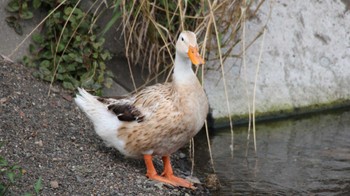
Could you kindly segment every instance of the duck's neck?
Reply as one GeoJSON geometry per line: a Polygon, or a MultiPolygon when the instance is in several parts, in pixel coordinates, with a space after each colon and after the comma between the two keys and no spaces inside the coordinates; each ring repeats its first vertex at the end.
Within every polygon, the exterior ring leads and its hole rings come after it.
{"type": "Polygon", "coordinates": [[[176,54],[175,59],[174,70],[173,77],[173,81],[178,84],[181,84],[193,82],[193,80],[196,80],[196,77],[192,69],[192,64],[189,58],[185,58],[180,55],[176,54]]]}

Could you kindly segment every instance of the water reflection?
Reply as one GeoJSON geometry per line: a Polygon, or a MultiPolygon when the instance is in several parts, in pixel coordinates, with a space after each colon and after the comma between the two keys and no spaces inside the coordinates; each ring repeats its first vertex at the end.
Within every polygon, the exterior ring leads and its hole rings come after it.
{"type": "Polygon", "coordinates": [[[214,160],[218,176],[222,185],[219,195],[263,195],[267,194],[272,195],[343,195],[350,194],[350,111],[345,111],[336,113],[319,115],[306,118],[267,123],[257,125],[257,154],[254,153],[252,141],[247,149],[247,134],[246,127],[235,127],[234,140],[233,145],[231,141],[231,134],[229,130],[217,132],[211,141],[214,160]],[[230,145],[232,145],[233,151],[230,150],[230,145]],[[246,149],[249,153],[246,157],[246,149]]]}

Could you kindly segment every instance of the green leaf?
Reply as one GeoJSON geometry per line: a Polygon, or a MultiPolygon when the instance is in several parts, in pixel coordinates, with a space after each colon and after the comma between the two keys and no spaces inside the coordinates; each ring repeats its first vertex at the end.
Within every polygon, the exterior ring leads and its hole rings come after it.
{"type": "Polygon", "coordinates": [[[57,52],[62,52],[63,51],[65,47],[64,43],[60,42],[58,45],[57,50],[57,52]]]}
{"type": "Polygon", "coordinates": [[[5,19],[8,25],[9,26],[14,29],[17,34],[22,35],[23,33],[22,27],[19,23],[18,19],[17,18],[13,16],[8,16],[10,17],[6,17],[6,19],[5,19]]]}
{"type": "Polygon", "coordinates": [[[79,86],[80,82],[77,80],[71,77],[70,80],[71,78],[71,83],[73,84],[74,88],[74,89],[79,86]]]}
{"type": "Polygon", "coordinates": [[[75,59],[75,61],[79,63],[83,63],[83,58],[81,56],[77,56],[75,59]]]}
{"type": "Polygon", "coordinates": [[[21,7],[22,11],[24,11],[28,10],[28,3],[25,1],[21,1],[22,5],[21,3],[21,7]]]}
{"type": "Polygon", "coordinates": [[[9,172],[8,171],[7,176],[11,183],[14,183],[15,181],[15,173],[13,172],[9,172]]]}
{"type": "Polygon", "coordinates": [[[107,79],[106,77],[104,84],[107,88],[111,88],[111,87],[113,83],[113,79],[109,77],[107,79]]]}
{"type": "Polygon", "coordinates": [[[20,18],[25,19],[29,19],[33,18],[33,13],[31,11],[27,10],[25,11],[23,11],[23,12],[19,14],[20,18]]]}
{"type": "Polygon", "coordinates": [[[73,9],[72,7],[66,7],[64,10],[64,14],[66,15],[70,15],[73,9]]]}
{"type": "Polygon", "coordinates": [[[13,165],[12,167],[11,165],[11,170],[16,170],[21,171],[22,168],[21,167],[17,165],[13,165]]]}
{"type": "Polygon", "coordinates": [[[47,50],[43,52],[41,56],[42,58],[47,59],[52,59],[53,58],[51,50],[47,50]]]}
{"type": "Polygon", "coordinates": [[[70,82],[68,82],[64,81],[63,83],[63,87],[66,89],[70,90],[74,90],[75,89],[72,83],[70,82]]]}
{"type": "Polygon", "coordinates": [[[64,79],[64,78],[63,74],[61,74],[57,73],[56,76],[57,80],[63,81],[64,79]]]}
{"type": "Polygon", "coordinates": [[[69,18],[69,20],[71,23],[72,28],[76,28],[78,24],[76,18],[73,16],[69,18]]]}
{"type": "Polygon", "coordinates": [[[20,5],[19,7],[19,2],[17,0],[13,0],[11,1],[7,4],[7,5],[5,9],[10,12],[15,12],[19,11],[20,5]]]}
{"type": "Polygon", "coordinates": [[[5,194],[7,190],[7,188],[4,184],[0,183],[0,195],[5,195],[5,194]]]}
{"type": "MultiPolygon", "coordinates": [[[[115,6],[114,10],[113,11],[113,15],[112,17],[108,22],[104,28],[101,33],[102,35],[103,36],[104,36],[106,32],[110,30],[111,28],[115,23],[121,15],[122,14],[119,10],[118,7],[120,6],[115,6]]],[[[120,4],[120,0],[117,0],[117,2],[113,4],[115,5],[119,5],[120,4]]]]}
{"type": "Polygon", "coordinates": [[[62,58],[65,63],[69,63],[73,61],[72,57],[71,57],[68,55],[63,55],[62,58]]]}
{"type": "Polygon", "coordinates": [[[0,166],[3,167],[8,165],[7,159],[6,161],[3,157],[0,157],[0,166]]]}
{"type": "Polygon", "coordinates": [[[51,75],[51,71],[46,67],[40,67],[39,70],[44,76],[50,76],[51,75]]]}
{"type": "Polygon", "coordinates": [[[100,40],[97,42],[92,43],[93,48],[97,50],[103,45],[104,41],[103,40],[105,39],[101,40],[100,40]]]}
{"type": "Polygon", "coordinates": [[[68,66],[66,68],[67,71],[72,72],[70,71],[75,71],[76,69],[77,64],[75,63],[70,63],[72,64],[68,64],[68,66]]]}
{"type": "Polygon", "coordinates": [[[66,71],[65,67],[60,64],[57,70],[58,73],[65,73],[66,71]]]}
{"type": "Polygon", "coordinates": [[[92,54],[92,57],[95,59],[97,59],[99,54],[96,52],[92,54]]]}
{"type": "Polygon", "coordinates": [[[38,194],[39,196],[40,191],[42,188],[42,179],[40,176],[39,178],[34,185],[34,190],[37,196],[38,194]]]}
{"type": "Polygon", "coordinates": [[[37,9],[41,6],[41,0],[33,0],[33,6],[36,10],[37,9]]]}
{"type": "Polygon", "coordinates": [[[35,51],[35,46],[33,44],[29,44],[29,51],[32,55],[35,51]]]}
{"type": "Polygon", "coordinates": [[[61,12],[57,12],[53,14],[53,18],[58,19],[62,18],[61,17],[61,12]]]}
{"type": "Polygon", "coordinates": [[[96,39],[96,35],[91,35],[90,37],[90,41],[95,41],[96,39]]]}
{"type": "Polygon", "coordinates": [[[87,72],[83,74],[81,78],[81,83],[82,87],[87,88],[91,88],[91,87],[94,83],[93,77],[92,76],[90,72],[87,72]]]}
{"type": "Polygon", "coordinates": [[[103,61],[104,60],[110,60],[111,56],[109,52],[108,51],[104,51],[104,52],[100,54],[100,55],[103,61]]]}
{"type": "Polygon", "coordinates": [[[23,35],[23,30],[21,25],[17,22],[15,22],[14,25],[14,29],[17,34],[22,35],[23,35]]]}
{"type": "Polygon", "coordinates": [[[81,36],[77,35],[76,37],[75,35],[75,40],[79,42],[81,41],[81,36]]]}
{"type": "Polygon", "coordinates": [[[100,72],[100,73],[97,79],[97,82],[101,84],[104,80],[104,76],[103,72],[100,72]]]}
{"type": "Polygon", "coordinates": [[[12,27],[13,27],[14,23],[19,21],[18,20],[15,16],[7,16],[9,17],[5,17],[7,18],[5,19],[9,26],[12,27]]]}
{"type": "Polygon", "coordinates": [[[45,81],[50,82],[52,81],[52,76],[50,75],[46,75],[41,78],[41,79],[45,81]]]}
{"type": "Polygon", "coordinates": [[[32,71],[32,74],[34,77],[42,79],[43,78],[43,74],[38,71],[34,71],[33,73],[32,71]]]}
{"type": "Polygon", "coordinates": [[[84,47],[83,52],[84,55],[85,53],[85,56],[89,56],[92,52],[91,48],[87,47],[84,47]]]}
{"type": "Polygon", "coordinates": [[[106,77],[110,77],[113,78],[114,76],[113,72],[112,72],[109,70],[104,73],[108,76],[106,77]]]}
{"type": "Polygon", "coordinates": [[[43,60],[40,64],[41,67],[45,67],[46,68],[50,67],[51,63],[49,60],[43,60]]]}
{"type": "Polygon", "coordinates": [[[106,64],[104,62],[100,62],[99,64],[101,72],[102,70],[103,72],[106,68],[106,64]]]}
{"type": "Polygon", "coordinates": [[[76,14],[75,18],[76,16],[76,19],[79,19],[83,17],[84,15],[84,13],[81,9],[77,8],[74,10],[74,14],[76,14]]]}
{"type": "Polygon", "coordinates": [[[77,56],[75,53],[72,52],[68,54],[69,56],[69,58],[70,56],[72,60],[78,57],[77,56]]]}
{"type": "Polygon", "coordinates": [[[38,44],[40,44],[44,43],[45,39],[44,38],[41,34],[36,33],[35,32],[32,36],[33,41],[38,44]]]}

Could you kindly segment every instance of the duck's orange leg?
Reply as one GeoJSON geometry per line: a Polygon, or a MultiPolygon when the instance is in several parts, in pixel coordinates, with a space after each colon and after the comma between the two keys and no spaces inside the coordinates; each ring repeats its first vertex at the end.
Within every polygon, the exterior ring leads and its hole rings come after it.
{"type": "Polygon", "coordinates": [[[169,156],[163,156],[162,158],[164,166],[164,170],[162,174],[165,178],[178,185],[179,186],[181,186],[187,188],[195,189],[195,188],[192,183],[184,179],[174,176],[169,156]]]}
{"type": "Polygon", "coordinates": [[[158,181],[169,184],[174,186],[178,186],[178,184],[168,179],[158,175],[153,164],[152,157],[152,155],[144,155],[144,158],[147,170],[146,176],[150,179],[158,181]]]}

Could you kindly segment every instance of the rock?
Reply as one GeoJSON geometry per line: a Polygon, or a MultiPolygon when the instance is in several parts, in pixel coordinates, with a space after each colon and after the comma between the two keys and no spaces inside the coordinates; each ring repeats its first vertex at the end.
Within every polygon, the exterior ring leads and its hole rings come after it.
{"type": "Polygon", "coordinates": [[[161,183],[156,183],[155,186],[159,188],[161,191],[163,189],[163,185],[165,184],[161,183]]]}
{"type": "Polygon", "coordinates": [[[216,174],[209,174],[206,179],[206,183],[205,185],[209,188],[213,190],[217,190],[221,187],[220,186],[219,180],[216,174]]]}
{"type": "Polygon", "coordinates": [[[4,97],[0,99],[0,104],[4,104],[8,99],[5,97],[4,97]]]}
{"type": "Polygon", "coordinates": [[[59,183],[55,180],[54,181],[50,181],[51,188],[54,188],[55,189],[59,187],[59,183]]]}
{"type": "Polygon", "coordinates": [[[196,177],[194,176],[190,176],[186,177],[186,179],[187,180],[192,183],[199,184],[201,184],[200,180],[196,177]]]}
{"type": "Polygon", "coordinates": [[[186,154],[185,154],[181,152],[180,151],[179,156],[181,159],[186,158],[186,154]]]}
{"type": "Polygon", "coordinates": [[[36,141],[35,144],[39,145],[41,148],[43,145],[43,144],[42,140],[38,140],[40,141],[36,141]]]}

